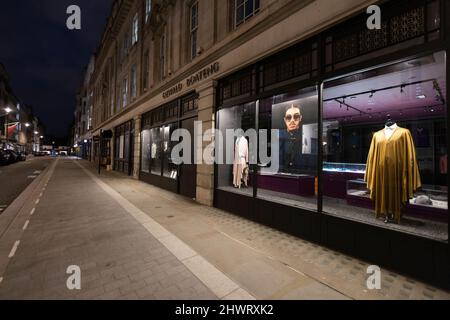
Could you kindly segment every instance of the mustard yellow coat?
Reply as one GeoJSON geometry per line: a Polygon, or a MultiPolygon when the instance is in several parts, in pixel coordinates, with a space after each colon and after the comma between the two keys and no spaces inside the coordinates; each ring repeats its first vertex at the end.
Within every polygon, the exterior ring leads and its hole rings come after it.
{"type": "Polygon", "coordinates": [[[416,156],[415,148],[411,133],[408,129],[398,127],[390,138],[386,138],[384,129],[375,133],[372,139],[370,150],[368,156],[365,177],[370,194],[371,199],[375,201],[375,208],[377,217],[393,214],[396,221],[399,222],[401,217],[401,207],[408,202],[409,199],[413,197],[415,191],[422,186],[416,156]]]}

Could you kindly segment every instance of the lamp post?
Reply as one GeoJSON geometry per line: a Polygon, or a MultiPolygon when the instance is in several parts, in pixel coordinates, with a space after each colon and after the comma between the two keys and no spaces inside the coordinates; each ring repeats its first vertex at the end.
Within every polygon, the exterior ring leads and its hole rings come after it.
{"type": "Polygon", "coordinates": [[[12,109],[8,107],[4,109],[6,113],[5,122],[5,131],[6,143],[8,143],[8,120],[9,114],[12,110],[12,109]]]}

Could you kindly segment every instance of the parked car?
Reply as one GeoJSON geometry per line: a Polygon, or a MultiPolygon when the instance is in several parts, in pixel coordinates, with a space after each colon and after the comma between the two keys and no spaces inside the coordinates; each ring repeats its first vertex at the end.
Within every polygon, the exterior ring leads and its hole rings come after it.
{"type": "Polygon", "coordinates": [[[27,154],[25,152],[19,151],[18,154],[18,161],[26,161],[27,154]]]}
{"type": "Polygon", "coordinates": [[[10,164],[10,155],[6,150],[0,149],[0,165],[6,165],[10,164]]]}
{"type": "Polygon", "coordinates": [[[19,160],[19,156],[18,155],[15,151],[9,149],[5,149],[4,148],[3,153],[7,155],[7,160],[6,164],[11,164],[17,162],[19,160]]]}

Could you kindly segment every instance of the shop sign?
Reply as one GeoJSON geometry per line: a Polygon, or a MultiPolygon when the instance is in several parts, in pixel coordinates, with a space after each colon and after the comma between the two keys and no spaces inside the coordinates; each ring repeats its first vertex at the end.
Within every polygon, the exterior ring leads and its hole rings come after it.
{"type": "Polygon", "coordinates": [[[220,66],[219,62],[215,62],[215,63],[203,69],[187,78],[185,83],[181,82],[174,86],[163,92],[163,99],[166,99],[182,91],[184,87],[191,87],[199,82],[208,78],[220,70],[220,66]]]}

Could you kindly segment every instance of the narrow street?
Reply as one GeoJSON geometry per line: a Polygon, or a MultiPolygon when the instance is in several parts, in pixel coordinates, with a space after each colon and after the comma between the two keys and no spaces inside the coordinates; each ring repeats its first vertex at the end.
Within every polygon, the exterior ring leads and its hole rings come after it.
{"type": "Polygon", "coordinates": [[[37,158],[31,157],[24,161],[19,162],[6,166],[0,166],[0,179],[1,183],[0,194],[0,215],[11,203],[48,165],[52,160],[48,157],[37,158]]]}
{"type": "Polygon", "coordinates": [[[381,290],[368,291],[366,285],[368,263],[355,259],[216,209],[199,205],[188,199],[116,173],[103,172],[99,177],[93,164],[72,158],[57,158],[50,164],[0,217],[1,236],[0,241],[0,299],[234,299],[449,299],[450,295],[446,292],[392,272],[382,270],[383,286],[381,290]],[[78,266],[81,271],[81,289],[70,290],[67,285],[69,275],[67,271],[69,266],[78,266]]]}

